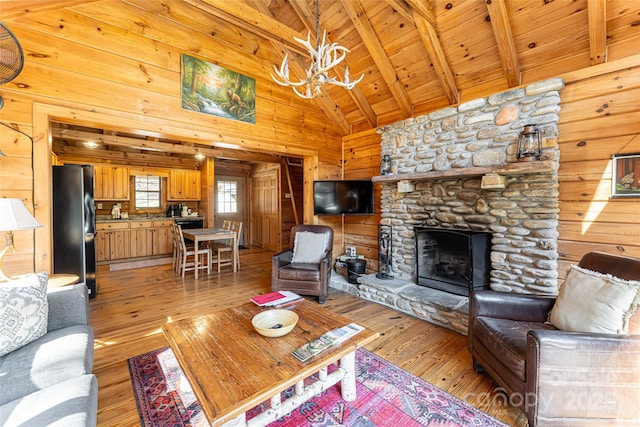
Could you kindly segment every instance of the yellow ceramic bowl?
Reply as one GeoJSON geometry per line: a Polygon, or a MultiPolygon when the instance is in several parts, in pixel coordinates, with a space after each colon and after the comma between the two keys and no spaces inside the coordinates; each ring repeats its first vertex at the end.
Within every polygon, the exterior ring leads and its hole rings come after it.
{"type": "Polygon", "coordinates": [[[252,320],[252,324],[256,331],[260,334],[267,337],[279,337],[288,334],[296,326],[298,319],[298,315],[292,311],[284,309],[275,309],[262,312],[254,316],[252,320]]]}

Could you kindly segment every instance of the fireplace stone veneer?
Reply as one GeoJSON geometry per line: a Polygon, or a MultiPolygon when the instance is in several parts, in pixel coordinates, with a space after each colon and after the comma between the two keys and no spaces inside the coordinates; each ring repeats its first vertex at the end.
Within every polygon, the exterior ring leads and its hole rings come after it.
{"type": "Polygon", "coordinates": [[[559,149],[557,143],[560,95],[559,91],[565,84],[558,78],[535,83],[418,117],[409,119],[378,129],[381,139],[381,155],[389,154],[392,160],[392,174],[398,182],[389,182],[389,174],[378,181],[381,186],[381,223],[393,225],[393,276],[416,282],[415,226],[491,232],[491,288],[499,291],[535,294],[555,294],[557,290],[557,258],[558,184],[559,149]],[[538,172],[535,167],[519,173],[517,167],[512,168],[512,174],[504,173],[504,188],[482,188],[482,175],[493,166],[498,171],[509,170],[509,164],[517,165],[516,150],[518,137],[525,124],[536,124],[542,134],[543,144],[542,161],[525,163],[545,164],[538,172]]]}
{"type": "MultiPolygon", "coordinates": [[[[381,139],[381,155],[389,155],[392,160],[392,174],[373,178],[381,187],[381,223],[393,226],[392,274],[396,283],[388,285],[368,275],[358,279],[359,285],[347,290],[364,298],[379,302],[428,320],[435,316],[436,323],[466,334],[466,299],[455,303],[439,304],[448,297],[435,296],[417,284],[415,237],[415,227],[430,227],[457,230],[481,231],[491,233],[490,271],[490,288],[498,291],[531,294],[557,294],[558,183],[559,151],[557,142],[560,96],[564,83],[562,79],[554,78],[468,102],[421,116],[404,120],[378,129],[381,139]],[[535,124],[542,133],[543,147],[542,160],[531,162],[531,167],[518,167],[516,152],[518,136],[526,124],[535,124]],[[504,185],[482,185],[482,177],[494,169],[504,180],[504,185]]],[[[490,183],[501,182],[490,175],[490,183]]]]}

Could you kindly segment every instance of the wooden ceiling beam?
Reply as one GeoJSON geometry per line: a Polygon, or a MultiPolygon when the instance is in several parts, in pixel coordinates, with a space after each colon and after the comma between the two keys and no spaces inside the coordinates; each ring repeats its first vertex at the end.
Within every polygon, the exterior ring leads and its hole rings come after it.
{"type": "Polygon", "coordinates": [[[450,104],[457,104],[460,98],[459,91],[436,32],[436,19],[428,3],[423,0],[386,0],[387,4],[406,19],[410,23],[416,26],[420,35],[423,44],[433,65],[441,85],[450,104]]]}
{"type": "MultiPolygon", "coordinates": [[[[356,84],[349,92],[351,97],[371,127],[377,127],[377,116],[365,96],[356,84]]],[[[289,4],[290,4],[297,15],[311,34],[315,34],[315,23],[312,18],[314,16],[314,12],[310,9],[308,4],[303,0],[290,0],[289,4]]],[[[346,68],[341,65],[336,65],[335,70],[337,75],[343,76],[346,68]]],[[[327,43],[332,43],[328,38],[327,43]]]]}
{"type": "Polygon", "coordinates": [[[269,40],[273,39],[285,44],[288,49],[302,55],[307,55],[307,51],[302,46],[292,38],[296,37],[304,39],[306,35],[301,34],[271,17],[262,13],[248,5],[236,1],[220,0],[182,0],[186,3],[223,20],[237,27],[245,30],[269,40]]]}
{"type": "Polygon", "coordinates": [[[359,0],[340,0],[343,6],[380,72],[393,97],[403,113],[407,117],[412,116],[412,105],[408,95],[397,75],[393,66],[386,53],[371,24],[368,20],[361,4],[359,0]]]}
{"type": "Polygon", "coordinates": [[[122,165],[144,166],[155,167],[187,169],[192,169],[196,167],[198,163],[195,158],[191,159],[138,153],[109,150],[100,150],[78,147],[65,146],[60,143],[53,142],[53,150],[61,161],[82,161],[93,162],[100,161],[104,163],[110,163],[122,165]]]}
{"type": "Polygon", "coordinates": [[[409,22],[413,22],[412,9],[407,3],[406,1],[402,0],[385,0],[386,3],[391,7],[399,14],[409,22]]]}
{"type": "Polygon", "coordinates": [[[588,25],[590,49],[590,57],[591,65],[595,65],[603,63],[607,61],[607,33],[606,26],[607,22],[606,15],[606,0],[588,0],[587,4],[588,18],[588,25]]]}
{"type": "Polygon", "coordinates": [[[516,50],[509,22],[508,14],[505,2],[500,0],[487,0],[486,5],[488,10],[493,31],[501,59],[507,82],[509,87],[515,87],[521,84],[520,72],[516,50]]]}
{"type": "Polygon", "coordinates": [[[418,13],[413,11],[414,22],[417,28],[425,48],[434,67],[436,74],[450,104],[458,104],[460,100],[460,93],[447,60],[443,49],[434,26],[430,24],[428,20],[418,13]]]}
{"type": "MultiPolygon", "coordinates": [[[[323,92],[322,94],[314,99],[318,106],[328,118],[333,120],[336,124],[342,135],[349,135],[351,127],[343,113],[329,95],[323,92]]],[[[277,52],[281,52],[283,58],[287,53],[290,61],[291,70],[295,76],[301,77],[306,77],[306,65],[299,56],[292,53],[285,44],[270,38],[269,40],[277,52]]],[[[258,2],[256,5],[259,12],[267,16],[273,17],[272,13],[265,4],[258,2]]]]}
{"type": "Polygon", "coordinates": [[[154,141],[114,135],[108,135],[58,128],[52,129],[52,137],[55,139],[63,139],[79,141],[92,141],[106,145],[125,147],[129,148],[184,155],[189,155],[202,154],[208,157],[243,161],[272,163],[280,161],[278,156],[265,153],[250,152],[246,151],[224,148],[187,145],[179,142],[172,143],[170,142],[154,141]]]}
{"type": "Polygon", "coordinates": [[[435,16],[428,2],[423,0],[405,0],[410,6],[411,10],[419,15],[435,28],[437,27],[437,24],[435,16]]]}

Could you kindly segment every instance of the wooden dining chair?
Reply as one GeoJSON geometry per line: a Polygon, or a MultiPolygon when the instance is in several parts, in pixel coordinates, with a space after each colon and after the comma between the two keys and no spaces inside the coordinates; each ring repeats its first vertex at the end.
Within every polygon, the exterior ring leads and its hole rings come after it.
{"type": "MultiPolygon", "coordinates": [[[[182,247],[181,240],[180,233],[180,226],[174,222],[173,222],[171,226],[171,233],[173,245],[173,251],[172,266],[173,270],[176,274],[180,274],[182,257],[183,257],[182,247]]],[[[185,241],[184,247],[188,250],[193,250],[194,246],[193,243],[187,242],[185,241]]]]}
{"type": "Polygon", "coordinates": [[[243,225],[241,221],[233,221],[230,229],[236,233],[236,247],[233,246],[233,239],[228,243],[218,244],[212,247],[215,257],[214,261],[217,265],[219,274],[222,266],[233,265],[233,257],[235,253],[237,267],[239,268],[239,243],[243,225]],[[228,254],[228,257],[225,255],[228,254]]]}
{"type": "Polygon", "coordinates": [[[188,248],[185,242],[182,230],[182,228],[177,224],[178,236],[178,244],[180,247],[180,252],[181,254],[179,264],[179,271],[183,279],[186,271],[195,271],[195,269],[205,269],[209,275],[211,271],[211,249],[207,247],[199,247],[197,253],[195,252],[195,248],[188,248]]]}
{"type": "Polygon", "coordinates": [[[170,228],[173,246],[172,268],[176,275],[179,271],[179,265],[181,254],[180,249],[180,245],[178,241],[178,234],[177,225],[173,221],[170,228]]]}

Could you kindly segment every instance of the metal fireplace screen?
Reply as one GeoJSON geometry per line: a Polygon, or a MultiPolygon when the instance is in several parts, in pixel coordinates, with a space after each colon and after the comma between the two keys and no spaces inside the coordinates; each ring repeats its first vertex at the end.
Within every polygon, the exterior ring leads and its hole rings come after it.
{"type": "Polygon", "coordinates": [[[452,230],[436,228],[418,227],[415,231],[417,258],[417,265],[416,269],[418,285],[425,286],[460,295],[468,296],[471,291],[479,289],[488,289],[490,278],[490,261],[491,233],[462,230],[452,230]]]}

